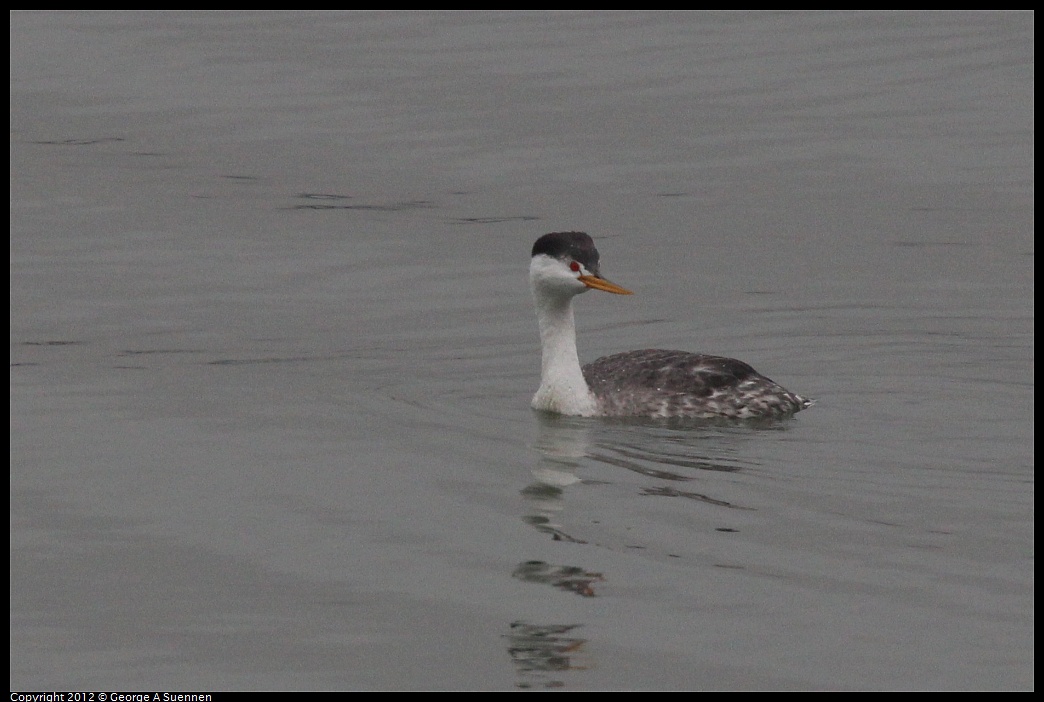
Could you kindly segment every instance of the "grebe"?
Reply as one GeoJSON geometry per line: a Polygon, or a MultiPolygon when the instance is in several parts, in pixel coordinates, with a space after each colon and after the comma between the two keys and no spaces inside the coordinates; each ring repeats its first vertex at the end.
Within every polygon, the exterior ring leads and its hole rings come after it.
{"type": "Polygon", "coordinates": [[[581,368],[577,352],[572,297],[592,289],[628,296],[632,292],[604,279],[599,272],[599,255],[590,236],[582,232],[553,232],[540,237],[533,246],[530,268],[530,280],[537,314],[542,345],[541,384],[531,403],[535,409],[568,415],[591,416],[625,416],[750,419],[786,417],[810,406],[813,402],[789,391],[755,371],[751,366],[735,359],[677,351],[643,349],[603,357],[581,368]]]}

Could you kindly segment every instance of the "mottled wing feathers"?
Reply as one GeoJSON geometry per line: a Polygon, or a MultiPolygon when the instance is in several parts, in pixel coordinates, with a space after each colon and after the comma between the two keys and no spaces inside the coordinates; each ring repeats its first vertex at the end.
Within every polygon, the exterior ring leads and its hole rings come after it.
{"type": "Polygon", "coordinates": [[[745,418],[787,416],[808,406],[809,402],[758,373],[750,365],[735,359],[676,351],[654,350],[650,349],[621,353],[601,358],[583,367],[584,378],[600,402],[604,414],[612,416],[646,415],[670,417],[722,417],[745,418]]]}

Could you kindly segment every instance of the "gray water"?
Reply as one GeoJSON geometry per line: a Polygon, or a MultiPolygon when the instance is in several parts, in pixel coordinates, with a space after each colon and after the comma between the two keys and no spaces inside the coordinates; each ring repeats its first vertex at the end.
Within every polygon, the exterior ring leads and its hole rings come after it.
{"type": "Polygon", "coordinates": [[[40,690],[407,689],[1033,689],[1034,24],[1032,13],[13,13],[11,27],[11,688],[40,690]],[[628,298],[592,293],[576,299],[581,358],[652,346],[735,356],[818,404],[778,426],[700,426],[541,417],[528,406],[539,379],[539,347],[527,284],[528,249],[541,233],[582,229],[597,239],[606,276],[638,293],[628,298]]]}

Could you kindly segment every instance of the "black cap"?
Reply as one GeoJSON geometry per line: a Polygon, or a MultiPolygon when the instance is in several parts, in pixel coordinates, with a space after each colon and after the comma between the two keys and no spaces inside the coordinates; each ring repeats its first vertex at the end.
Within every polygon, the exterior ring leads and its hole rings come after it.
{"type": "Polygon", "coordinates": [[[541,254],[564,260],[574,260],[580,263],[589,271],[595,275],[599,275],[599,254],[591,237],[585,232],[555,232],[546,234],[540,237],[535,243],[532,250],[532,257],[541,254]]]}

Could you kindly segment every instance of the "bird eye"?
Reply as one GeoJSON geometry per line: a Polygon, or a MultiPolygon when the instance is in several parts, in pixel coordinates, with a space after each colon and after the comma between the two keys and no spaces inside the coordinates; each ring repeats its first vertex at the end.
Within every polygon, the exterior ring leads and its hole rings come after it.
{"type": "Polygon", "coordinates": [[[569,266],[571,271],[575,272],[579,272],[581,268],[580,264],[575,261],[572,261],[569,266]]]}

